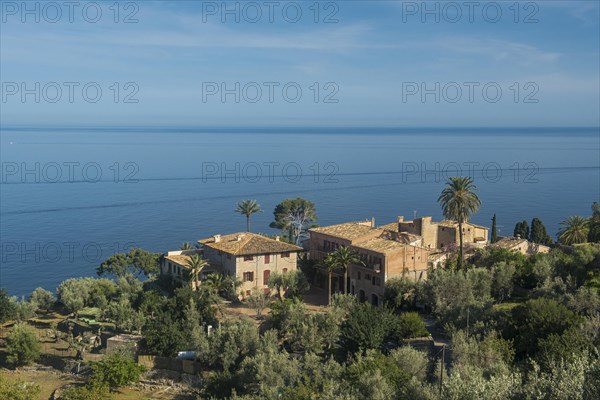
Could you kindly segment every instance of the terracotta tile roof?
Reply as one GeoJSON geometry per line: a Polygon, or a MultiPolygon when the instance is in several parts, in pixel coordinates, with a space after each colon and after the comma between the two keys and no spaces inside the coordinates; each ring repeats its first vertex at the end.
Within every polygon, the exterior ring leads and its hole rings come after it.
{"type": "Polygon", "coordinates": [[[398,240],[404,243],[409,244],[416,241],[422,240],[422,236],[409,233],[405,232],[403,232],[398,235],[398,240]]]}
{"type": "Polygon", "coordinates": [[[164,257],[166,258],[165,259],[175,263],[186,268],[189,268],[188,263],[191,258],[189,255],[168,255],[164,257]]]}
{"type": "Polygon", "coordinates": [[[392,222],[394,223],[390,223],[377,227],[380,229],[396,232],[398,232],[398,222],[392,222]]]}
{"type": "Polygon", "coordinates": [[[523,238],[507,237],[505,237],[500,239],[496,242],[492,244],[493,247],[506,249],[510,249],[522,244],[523,242],[527,242],[527,240],[523,238]]]}
{"type": "Polygon", "coordinates": [[[349,222],[340,224],[310,229],[309,232],[315,232],[329,235],[348,240],[353,240],[372,233],[376,231],[381,234],[384,230],[372,227],[364,223],[354,222],[349,222]]]}
{"type": "Polygon", "coordinates": [[[381,238],[373,238],[352,246],[354,247],[374,251],[385,254],[398,251],[403,249],[408,245],[393,240],[381,238]]]}
{"type": "Polygon", "coordinates": [[[280,241],[275,240],[261,235],[245,232],[240,232],[227,235],[221,235],[220,240],[216,243],[214,237],[198,240],[198,242],[204,246],[208,247],[234,255],[252,255],[291,252],[298,252],[303,250],[303,248],[295,245],[280,241]]]}

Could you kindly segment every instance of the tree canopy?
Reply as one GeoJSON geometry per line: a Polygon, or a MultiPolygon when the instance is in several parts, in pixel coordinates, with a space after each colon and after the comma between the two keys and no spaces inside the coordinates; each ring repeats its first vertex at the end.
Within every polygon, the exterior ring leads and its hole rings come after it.
{"type": "Polygon", "coordinates": [[[100,264],[97,268],[97,274],[100,276],[108,274],[119,277],[130,273],[136,275],[143,274],[146,276],[150,276],[159,272],[161,254],[146,251],[142,249],[133,249],[126,253],[120,253],[114,254],[100,264]]]}
{"type": "Polygon", "coordinates": [[[274,217],[274,221],[270,225],[270,227],[287,231],[290,242],[298,244],[306,233],[306,230],[314,224],[318,218],[316,212],[315,204],[308,200],[301,198],[289,198],[284,200],[276,206],[273,213],[274,217]]]}

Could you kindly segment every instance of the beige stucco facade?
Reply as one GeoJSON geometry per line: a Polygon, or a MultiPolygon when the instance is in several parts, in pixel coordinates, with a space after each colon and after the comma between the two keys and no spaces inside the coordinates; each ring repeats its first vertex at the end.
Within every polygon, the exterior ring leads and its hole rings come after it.
{"type": "Polygon", "coordinates": [[[164,259],[161,272],[180,281],[185,281],[187,276],[185,270],[189,269],[188,262],[192,254],[200,254],[209,264],[201,273],[200,281],[211,273],[216,272],[230,276],[235,276],[242,282],[237,291],[242,295],[249,295],[254,288],[268,291],[267,281],[271,272],[290,272],[297,269],[298,253],[303,250],[301,247],[262,236],[250,233],[238,233],[229,235],[216,235],[211,238],[199,240],[202,248],[198,250],[178,251],[168,252],[164,259]]]}

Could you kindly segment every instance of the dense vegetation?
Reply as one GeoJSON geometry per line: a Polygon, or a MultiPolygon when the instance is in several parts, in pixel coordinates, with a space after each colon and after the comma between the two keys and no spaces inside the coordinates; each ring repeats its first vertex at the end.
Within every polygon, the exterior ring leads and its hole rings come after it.
{"type": "MultiPolygon", "coordinates": [[[[225,313],[226,301],[236,301],[236,281],[216,274],[202,280],[195,291],[190,285],[180,286],[155,274],[160,257],[139,249],[126,254],[111,256],[97,272],[112,275],[114,279],[98,278],[69,279],[60,284],[56,296],[38,287],[28,300],[18,301],[0,290],[0,320],[24,321],[36,313],[61,306],[72,314],[73,321],[83,317],[84,310],[94,309],[97,321],[107,322],[103,329],[142,334],[141,353],[172,357],[181,351],[193,351],[202,368],[202,383],[194,389],[199,398],[264,399],[532,399],[600,399],[600,243],[557,245],[549,253],[527,256],[501,248],[483,248],[465,260],[451,259],[444,266],[428,271],[428,280],[416,282],[400,278],[387,280],[383,308],[359,302],[351,295],[333,294],[329,305],[312,311],[304,301],[312,266],[306,259],[301,262],[302,271],[270,275],[269,285],[275,292],[271,298],[259,290],[244,301],[258,312],[255,319],[225,313]],[[410,339],[433,334],[446,346],[428,350],[408,346],[410,339]],[[145,281],[138,280],[139,274],[148,275],[145,281]]],[[[105,399],[113,388],[137,381],[142,371],[129,356],[114,355],[92,365],[88,384],[66,390],[64,399],[105,399]]],[[[30,363],[39,356],[39,344],[25,322],[15,324],[7,341],[8,361],[15,366],[30,363]]],[[[526,237],[551,244],[542,222],[533,219],[530,230],[527,222],[518,225],[526,237]]],[[[586,222],[585,235],[597,229],[597,209],[586,222]]],[[[22,389],[0,381],[0,394],[11,393],[22,389]]],[[[351,253],[332,262],[332,268],[342,268],[351,253]]],[[[282,224],[279,229],[287,230],[295,242],[301,233],[282,224]]],[[[282,223],[288,207],[298,202],[279,207],[282,223]]],[[[568,236],[579,237],[582,231],[578,225],[568,236]]],[[[39,388],[30,385],[21,388],[34,394],[39,388]]]]}

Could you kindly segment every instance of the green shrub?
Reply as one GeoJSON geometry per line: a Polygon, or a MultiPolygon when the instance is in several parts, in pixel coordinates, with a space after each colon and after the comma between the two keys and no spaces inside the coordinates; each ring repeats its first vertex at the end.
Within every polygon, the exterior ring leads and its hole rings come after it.
{"type": "Polygon", "coordinates": [[[97,386],[87,385],[85,386],[72,386],[62,391],[60,399],[63,400],[109,400],[113,398],[109,391],[107,386],[97,386]]]}
{"type": "Polygon", "coordinates": [[[426,336],[429,334],[421,317],[415,312],[408,312],[400,314],[397,326],[397,334],[400,339],[411,338],[426,336]]]}
{"type": "Polygon", "coordinates": [[[7,362],[15,367],[26,365],[36,360],[40,354],[40,344],[34,330],[24,323],[16,323],[12,329],[6,340],[7,356],[7,362]]]}
{"type": "Polygon", "coordinates": [[[39,385],[32,383],[19,381],[12,383],[5,381],[1,374],[0,376],[0,399],[21,400],[35,400],[39,398],[40,390],[39,385]]]}
{"type": "Polygon", "coordinates": [[[107,385],[111,388],[114,388],[137,382],[144,371],[144,367],[138,364],[131,358],[118,353],[110,356],[103,360],[92,365],[92,376],[91,381],[92,387],[101,387],[107,385]]]}

